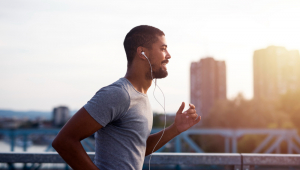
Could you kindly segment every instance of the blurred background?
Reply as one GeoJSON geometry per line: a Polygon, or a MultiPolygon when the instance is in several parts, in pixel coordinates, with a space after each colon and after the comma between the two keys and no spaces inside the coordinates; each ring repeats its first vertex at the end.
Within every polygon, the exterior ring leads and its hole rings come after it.
{"type": "MultiPolygon", "coordinates": [[[[140,25],[150,25],[161,29],[166,35],[169,51],[172,57],[167,65],[169,74],[167,78],[158,80],[158,84],[163,91],[166,98],[167,123],[171,124],[174,120],[174,116],[182,101],[195,104],[197,112],[202,116],[201,122],[193,128],[200,133],[188,136],[199,148],[192,147],[182,139],[179,147],[171,143],[159,151],[185,152],[300,153],[300,140],[298,136],[300,116],[300,22],[300,0],[259,0],[159,1],[90,1],[46,0],[42,1],[32,0],[1,0],[0,5],[0,87],[0,152],[11,151],[51,151],[49,145],[58,131],[71,116],[79,109],[101,88],[114,82],[125,75],[127,63],[123,42],[126,34],[134,27],[140,25]],[[218,132],[203,133],[201,129],[214,129],[218,132]],[[32,131],[16,132],[23,129],[32,131]],[[230,130],[230,135],[226,132],[221,130],[230,130]],[[239,130],[239,135],[232,135],[239,130]],[[254,131],[240,131],[245,129],[254,131]]],[[[154,130],[162,128],[164,121],[163,110],[153,97],[153,87],[151,87],[148,94],[154,114],[154,130]]],[[[155,95],[162,104],[162,94],[156,90],[155,95]]],[[[91,137],[91,147],[94,139],[91,137]]]]}

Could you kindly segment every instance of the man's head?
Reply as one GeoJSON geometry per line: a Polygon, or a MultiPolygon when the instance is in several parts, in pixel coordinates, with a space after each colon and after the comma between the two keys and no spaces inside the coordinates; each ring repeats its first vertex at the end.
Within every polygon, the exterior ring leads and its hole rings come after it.
{"type": "MultiPolygon", "coordinates": [[[[150,26],[145,25],[141,25],[134,28],[130,30],[128,34],[126,36],[124,42],[124,46],[127,57],[128,64],[127,67],[130,68],[135,58],[136,57],[140,55],[141,51],[145,51],[146,54],[151,62],[152,67],[153,69],[154,77],[157,78],[161,78],[166,77],[168,73],[167,73],[165,65],[170,57],[170,56],[166,49],[167,47],[165,40],[164,33],[160,30],[157,28],[150,26]],[[161,67],[161,63],[164,67],[164,69],[162,68],[161,67]]],[[[148,61],[146,60],[146,61],[148,65],[148,61]]]]}

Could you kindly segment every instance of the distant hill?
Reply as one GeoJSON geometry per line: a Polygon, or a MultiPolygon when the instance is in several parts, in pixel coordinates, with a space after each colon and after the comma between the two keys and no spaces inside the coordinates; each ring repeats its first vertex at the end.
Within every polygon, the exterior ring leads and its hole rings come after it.
{"type": "MultiPolygon", "coordinates": [[[[24,118],[26,117],[30,119],[34,119],[38,117],[39,117],[50,120],[51,118],[52,120],[52,111],[47,112],[43,111],[21,111],[5,110],[1,110],[0,108],[0,117],[5,117],[9,118],[12,117],[24,118]]],[[[78,111],[76,110],[71,110],[70,113],[72,115],[73,115],[78,111]]]]}

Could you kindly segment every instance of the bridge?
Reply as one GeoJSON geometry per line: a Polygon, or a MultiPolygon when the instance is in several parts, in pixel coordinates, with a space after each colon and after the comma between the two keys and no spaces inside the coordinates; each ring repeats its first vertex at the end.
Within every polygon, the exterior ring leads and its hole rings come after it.
{"type": "MultiPolygon", "coordinates": [[[[155,153],[153,153],[153,157],[151,160],[151,169],[172,169],[176,170],[189,169],[222,169],[245,170],[265,168],[273,169],[272,166],[281,167],[280,169],[300,169],[300,156],[292,153],[300,153],[299,144],[300,146],[300,137],[295,129],[291,129],[287,130],[283,129],[191,129],[182,133],[168,143],[176,147],[174,150],[177,153],[168,153],[162,152],[167,145],[164,146],[155,153]],[[256,153],[262,152],[267,153],[280,153],[280,144],[285,141],[287,145],[287,154],[255,154],[237,153],[238,138],[245,136],[246,135],[262,135],[266,138],[251,152],[256,153]],[[190,137],[197,135],[218,135],[224,137],[224,143],[219,143],[225,146],[224,147],[226,153],[220,154],[204,153],[203,149],[190,137]],[[182,146],[184,144],[191,148],[195,153],[183,153],[182,146]]],[[[9,138],[11,152],[7,153],[0,153],[0,165],[4,163],[8,169],[15,169],[15,163],[23,163],[22,169],[41,169],[42,165],[46,163],[65,163],[56,152],[50,152],[54,150],[50,143],[44,153],[26,153],[28,147],[27,142],[29,138],[29,135],[57,135],[60,129],[29,129],[7,130],[0,130],[0,134],[9,138]],[[14,152],[16,143],[16,139],[21,137],[23,141],[23,153],[14,152]]],[[[88,138],[81,141],[84,148],[89,154],[92,160],[93,159],[95,150],[93,142],[88,138]]],[[[148,169],[148,165],[149,157],[146,156],[143,169],[148,169]]],[[[69,169],[69,165],[63,164],[61,169],[69,169]]],[[[161,130],[159,129],[153,129],[152,134],[161,130]]]]}
{"type": "MultiPolygon", "coordinates": [[[[191,135],[218,135],[224,137],[224,143],[219,143],[225,146],[225,153],[238,153],[237,145],[238,143],[238,138],[242,137],[246,135],[262,135],[266,136],[264,140],[251,152],[254,153],[281,153],[280,146],[282,142],[286,142],[287,146],[287,153],[291,154],[294,153],[300,153],[300,138],[296,129],[191,129],[182,133],[172,140],[169,143],[175,146],[175,152],[179,153],[182,152],[182,144],[188,145],[194,152],[200,153],[204,153],[203,149],[191,138],[191,135]]],[[[29,129],[7,130],[0,130],[0,134],[8,137],[10,142],[10,150],[13,152],[16,144],[16,137],[22,136],[23,142],[23,151],[27,151],[27,147],[28,136],[33,134],[40,135],[57,135],[60,129],[29,129]]],[[[95,151],[93,142],[88,138],[84,139],[81,142],[86,151],[95,151]]],[[[51,144],[51,142],[45,151],[53,151],[51,144]]],[[[162,129],[153,129],[151,133],[156,133],[162,129]]],[[[160,152],[164,150],[167,145],[165,145],[156,152],[160,152]]]]}
{"type": "MultiPolygon", "coordinates": [[[[238,154],[234,153],[226,154],[192,153],[153,153],[151,160],[151,169],[168,169],[173,170],[196,169],[200,170],[207,169],[214,169],[216,170],[220,169],[236,170],[269,169],[292,170],[300,170],[300,155],[296,154],[243,154],[245,153],[238,154]]],[[[63,159],[55,152],[35,153],[28,153],[24,152],[20,153],[12,152],[6,153],[0,153],[0,163],[7,163],[10,168],[11,170],[13,166],[9,166],[15,163],[22,163],[27,164],[32,166],[22,169],[36,169],[40,168],[42,163],[65,163],[63,159]]],[[[149,169],[149,155],[145,158],[143,170],[149,169]]],[[[95,152],[88,152],[89,157],[93,160],[95,155],[95,152]]],[[[71,167],[67,166],[63,169],[68,169],[71,167]]]]}

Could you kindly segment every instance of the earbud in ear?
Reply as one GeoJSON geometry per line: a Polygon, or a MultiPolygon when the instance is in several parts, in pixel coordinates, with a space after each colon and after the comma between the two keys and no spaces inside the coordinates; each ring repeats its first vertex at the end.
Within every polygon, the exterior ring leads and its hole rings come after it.
{"type": "Polygon", "coordinates": [[[153,81],[152,68],[151,64],[148,58],[145,54],[146,53],[142,52],[140,53],[148,60],[151,70],[151,75],[153,81]]]}
{"type": "Polygon", "coordinates": [[[147,58],[147,61],[148,59],[144,52],[141,52],[142,55],[147,58]]]}

